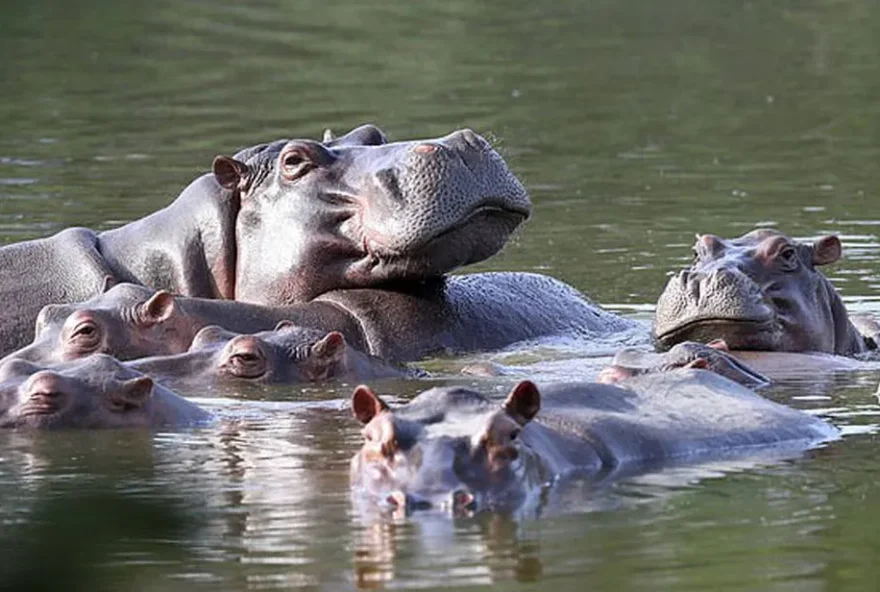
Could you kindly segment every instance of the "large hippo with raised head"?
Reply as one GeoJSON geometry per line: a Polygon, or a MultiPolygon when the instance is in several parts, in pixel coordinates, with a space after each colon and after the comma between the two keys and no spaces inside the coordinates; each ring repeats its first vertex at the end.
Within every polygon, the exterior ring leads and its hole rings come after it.
{"type": "Polygon", "coordinates": [[[528,380],[516,385],[504,401],[494,401],[470,389],[459,387],[432,388],[394,410],[365,385],[356,388],[352,397],[352,411],[363,427],[364,443],[351,461],[351,479],[356,495],[398,508],[414,509],[436,507],[457,510],[512,509],[559,477],[575,473],[595,476],[653,469],[672,463],[694,463],[721,458],[746,457],[768,449],[797,451],[838,436],[837,430],[823,420],[763,398],[736,383],[706,370],[691,369],[637,376],[618,386],[594,383],[554,384],[540,390],[528,380]]]}
{"type": "Polygon", "coordinates": [[[831,283],[817,268],[838,261],[843,251],[837,236],[824,236],[809,244],[794,240],[776,230],[759,228],[731,241],[707,234],[698,236],[694,249],[694,263],[670,279],[657,304],[653,335],[660,347],[667,348],[683,341],[710,342],[721,338],[731,350],[755,350],[797,352],[821,352],[849,357],[875,346],[872,340],[866,340],[850,319],[840,295],[831,283]]]}
{"type": "Polygon", "coordinates": [[[0,356],[31,340],[34,321],[43,305],[84,301],[98,294],[107,281],[123,281],[193,297],[231,299],[274,305],[305,301],[332,290],[420,282],[493,255],[504,245],[513,230],[529,215],[531,206],[525,190],[486,140],[467,129],[439,138],[389,144],[380,129],[366,124],[339,138],[321,142],[307,139],[281,140],[243,150],[233,157],[217,156],[211,173],[198,177],[167,208],[119,228],[100,233],[73,227],[51,237],[0,247],[0,303],[0,356]]]}
{"type": "Polygon", "coordinates": [[[24,360],[12,359],[0,364],[0,428],[37,429],[71,428],[178,427],[204,424],[214,419],[211,414],[156,383],[151,378],[123,365],[110,356],[98,354],[84,359],[58,365],[48,369],[24,360]]]}
{"type": "Polygon", "coordinates": [[[167,355],[186,352],[199,329],[214,324],[242,334],[273,329],[281,320],[289,320],[299,326],[327,332],[339,330],[354,349],[395,362],[413,361],[435,353],[460,353],[498,349],[519,341],[557,335],[597,335],[634,329],[635,323],[602,310],[574,289],[554,279],[539,274],[499,272],[448,277],[419,284],[410,290],[355,289],[330,291],[307,303],[272,307],[226,300],[180,297],[134,284],[120,284],[82,303],[46,305],[36,319],[36,334],[32,343],[9,355],[45,364],[68,360],[99,352],[125,360],[154,355],[167,355]]]}

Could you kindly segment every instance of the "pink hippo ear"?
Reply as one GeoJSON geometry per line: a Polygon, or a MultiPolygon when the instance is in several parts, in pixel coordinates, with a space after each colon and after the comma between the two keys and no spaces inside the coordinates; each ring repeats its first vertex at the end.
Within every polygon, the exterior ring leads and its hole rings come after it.
{"type": "Polygon", "coordinates": [[[104,276],[102,284],[101,293],[105,293],[117,284],[117,280],[111,275],[108,274],[104,276]]]}
{"type": "Polygon", "coordinates": [[[151,397],[154,386],[153,380],[147,376],[142,376],[122,382],[118,389],[109,396],[116,411],[124,412],[139,409],[143,407],[151,397]]]}
{"type": "Polygon", "coordinates": [[[353,391],[351,404],[353,415],[363,424],[369,423],[376,415],[389,409],[388,405],[366,385],[360,385],[353,391]]]}
{"type": "Polygon", "coordinates": [[[243,191],[247,189],[250,178],[250,169],[247,165],[231,157],[219,155],[213,160],[213,172],[215,179],[220,185],[226,189],[233,190],[238,189],[243,191]]]}
{"type": "Polygon", "coordinates": [[[324,337],[311,346],[311,354],[325,360],[335,362],[341,360],[344,354],[346,347],[345,339],[340,332],[334,331],[329,333],[324,337]]]}
{"type": "Polygon", "coordinates": [[[540,409],[540,393],[536,385],[530,381],[525,380],[514,386],[504,403],[503,407],[508,414],[522,426],[526,424],[533,419],[540,409]]]}
{"type": "Polygon", "coordinates": [[[279,331],[283,329],[296,326],[294,322],[290,320],[285,319],[278,322],[272,331],[279,331]]]}
{"type": "Polygon", "coordinates": [[[818,266],[830,264],[839,260],[842,255],[842,246],[838,237],[834,235],[828,235],[820,238],[813,244],[811,249],[812,253],[812,261],[813,265],[818,266]]]}
{"type": "Polygon", "coordinates": [[[151,326],[168,320],[175,311],[175,300],[173,295],[166,291],[160,290],[139,306],[138,311],[138,318],[144,325],[151,326]]]}

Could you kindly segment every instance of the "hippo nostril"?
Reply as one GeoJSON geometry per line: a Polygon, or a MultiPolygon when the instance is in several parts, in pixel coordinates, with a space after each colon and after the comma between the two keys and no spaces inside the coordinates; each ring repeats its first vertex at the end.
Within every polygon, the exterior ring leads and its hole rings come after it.
{"type": "Polygon", "coordinates": [[[406,494],[401,491],[395,491],[386,496],[386,501],[391,505],[398,508],[406,508],[408,500],[406,494]]]}
{"type": "Polygon", "coordinates": [[[470,509],[473,507],[475,500],[475,496],[466,490],[457,490],[452,493],[452,505],[453,509],[470,509]]]}
{"type": "Polygon", "coordinates": [[[434,144],[426,143],[417,144],[413,149],[414,152],[422,154],[432,154],[438,150],[438,146],[434,144]]]}

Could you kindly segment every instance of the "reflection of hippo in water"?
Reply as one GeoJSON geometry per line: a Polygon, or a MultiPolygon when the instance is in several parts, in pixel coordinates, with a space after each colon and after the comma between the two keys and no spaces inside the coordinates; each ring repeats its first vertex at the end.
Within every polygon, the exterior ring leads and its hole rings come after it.
{"type": "Polygon", "coordinates": [[[201,386],[220,381],[243,381],[267,384],[314,382],[334,379],[348,381],[407,376],[406,370],[390,366],[379,359],[361,352],[347,345],[343,335],[336,331],[328,332],[300,327],[283,320],[275,330],[249,334],[234,333],[217,326],[207,326],[196,335],[188,352],[176,355],[142,358],[126,364],[166,385],[193,383],[201,386]]]}
{"type": "Polygon", "coordinates": [[[552,385],[540,391],[529,381],[518,383],[501,405],[467,388],[436,388],[423,392],[408,404],[393,410],[366,386],[357,387],[352,398],[353,413],[364,426],[364,444],[351,463],[351,478],[357,492],[398,507],[416,508],[435,506],[459,509],[516,507],[528,495],[558,477],[575,471],[592,475],[641,467],[653,468],[665,463],[694,462],[753,454],[763,448],[801,449],[837,436],[837,431],[823,420],[769,401],[718,375],[701,370],[678,370],[671,372],[633,377],[622,387],[592,383],[552,385]]]}
{"type": "Polygon", "coordinates": [[[27,361],[13,359],[0,364],[0,428],[67,428],[176,427],[203,423],[213,419],[210,414],[158,384],[148,377],[124,366],[112,357],[99,354],[46,369],[27,361]]]}
{"type": "Polygon", "coordinates": [[[47,305],[37,316],[35,341],[10,355],[44,364],[72,359],[100,351],[124,360],[153,355],[166,355],[185,352],[200,329],[215,324],[235,332],[250,333],[272,329],[279,321],[290,320],[299,326],[328,332],[340,331],[352,347],[390,361],[413,361],[435,352],[457,353],[501,348],[518,341],[562,334],[600,334],[632,328],[635,324],[600,309],[571,287],[546,276],[524,273],[485,273],[453,277],[422,285],[409,292],[368,289],[331,291],[309,302],[280,307],[270,307],[227,300],[178,297],[133,284],[119,284],[83,303],[47,305]]]}
{"type": "Polygon", "coordinates": [[[866,342],[849,318],[841,298],[829,280],[815,268],[837,261],[841,255],[841,244],[836,236],[824,236],[811,245],[795,241],[775,230],[759,229],[733,240],[727,240],[711,235],[702,235],[696,240],[694,264],[671,278],[658,301],[653,336],[664,349],[683,341],[708,342],[722,338],[732,350],[762,350],[796,352],[821,352],[852,356],[867,349],[866,342]]]}
{"type": "Polygon", "coordinates": [[[43,305],[83,301],[97,294],[108,277],[188,296],[242,300],[277,305],[306,300],[334,289],[375,286],[389,282],[416,283],[497,253],[512,232],[530,213],[530,202],[521,184],[484,139],[466,129],[438,139],[391,143],[374,126],[363,126],[344,136],[323,143],[310,140],[283,140],[243,150],[234,158],[217,157],[212,173],[195,179],[167,208],[114,230],[98,233],[82,228],[70,228],[50,237],[0,248],[0,302],[0,356],[29,342],[34,321],[43,305]]]}

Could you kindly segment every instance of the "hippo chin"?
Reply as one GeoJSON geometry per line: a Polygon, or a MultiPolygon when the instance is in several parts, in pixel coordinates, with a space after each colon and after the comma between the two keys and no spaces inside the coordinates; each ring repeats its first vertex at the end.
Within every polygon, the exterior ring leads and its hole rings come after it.
{"type": "Polygon", "coordinates": [[[250,334],[241,334],[228,331],[216,325],[203,328],[195,337],[188,351],[179,355],[150,357],[130,362],[126,365],[169,385],[190,384],[202,387],[216,383],[234,383],[287,384],[333,380],[350,381],[394,377],[402,377],[412,375],[403,369],[391,366],[379,359],[361,352],[347,344],[343,335],[336,331],[327,332],[297,326],[289,321],[282,321],[274,330],[250,334]]]}
{"type": "Polygon", "coordinates": [[[379,129],[367,124],[337,139],[320,142],[306,139],[281,140],[215,159],[212,173],[197,178],[166,208],[119,228],[100,233],[82,228],[69,228],[51,237],[0,247],[0,302],[0,356],[28,343],[38,311],[47,304],[79,302],[98,294],[108,278],[192,297],[233,299],[275,305],[306,301],[329,290],[378,286],[391,282],[416,283],[491,256],[502,247],[516,227],[529,216],[531,207],[527,194],[500,157],[483,138],[466,129],[437,139],[389,143],[379,129]]]}
{"type": "Polygon", "coordinates": [[[10,360],[0,364],[0,428],[35,429],[78,428],[175,427],[203,424],[212,420],[212,415],[161,386],[148,377],[124,366],[112,357],[99,354],[84,359],[58,365],[48,369],[24,360],[10,360]]]}
{"type": "Polygon", "coordinates": [[[667,348],[683,341],[709,342],[721,338],[732,350],[762,350],[796,352],[807,351],[851,355],[867,350],[866,342],[849,318],[841,298],[829,280],[816,267],[836,262],[842,254],[841,244],[837,236],[824,236],[811,245],[796,241],[775,230],[759,229],[729,241],[712,235],[699,236],[694,247],[695,259],[690,267],[672,277],[658,301],[653,331],[654,338],[661,347],[667,348]]]}
{"type": "Polygon", "coordinates": [[[351,477],[355,494],[396,509],[442,508],[454,511],[510,510],[560,476],[576,473],[594,476],[657,468],[667,463],[694,463],[720,458],[755,455],[762,447],[795,451],[839,436],[836,429],[816,417],[772,402],[731,381],[708,371],[688,369],[633,377],[623,387],[593,383],[551,385],[541,391],[529,381],[518,383],[503,402],[493,401],[467,388],[449,387],[427,390],[405,405],[393,410],[366,386],[357,387],[352,398],[353,413],[363,425],[364,444],[351,461],[351,477]]]}

